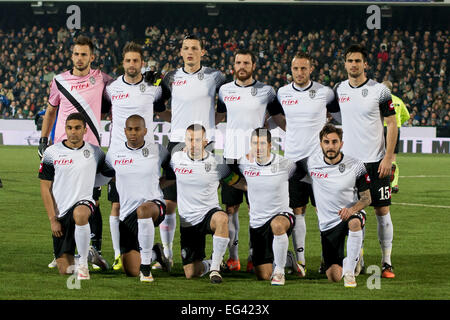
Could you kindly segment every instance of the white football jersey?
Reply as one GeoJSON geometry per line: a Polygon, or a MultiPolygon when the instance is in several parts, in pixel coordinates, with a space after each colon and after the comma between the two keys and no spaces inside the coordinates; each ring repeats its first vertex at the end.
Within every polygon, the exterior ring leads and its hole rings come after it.
{"type": "Polygon", "coordinates": [[[342,151],[347,155],[354,157],[366,163],[377,162],[383,158],[385,154],[385,143],[383,122],[385,117],[395,114],[395,109],[391,102],[392,99],[390,91],[386,86],[368,78],[366,82],[355,88],[350,85],[348,80],[338,83],[335,88],[336,99],[339,104],[342,118],[343,139],[344,143],[342,151]]]}
{"type": "Polygon", "coordinates": [[[84,142],[83,146],[77,149],[73,149],[66,146],[64,140],[49,147],[45,151],[40,165],[39,174],[39,179],[53,181],[52,188],[52,192],[56,205],[56,214],[58,218],[64,216],[71,207],[80,200],[86,200],[94,202],[92,197],[96,173],[107,167],[104,165],[105,155],[103,151],[97,146],[84,142]]]}
{"type": "Polygon", "coordinates": [[[184,142],[187,127],[195,123],[200,124],[205,127],[208,141],[215,141],[215,96],[218,89],[224,82],[225,78],[220,71],[207,67],[203,67],[195,73],[188,73],[182,68],[169,72],[165,76],[162,82],[163,94],[163,100],[171,99],[171,114],[172,112],[170,139],[171,142],[184,142]]]}
{"type": "Polygon", "coordinates": [[[274,115],[282,113],[282,109],[276,97],[274,89],[270,86],[255,80],[253,84],[244,87],[240,86],[234,81],[225,84],[219,89],[218,112],[227,112],[226,132],[225,136],[224,157],[231,159],[239,159],[245,156],[250,150],[250,137],[253,130],[264,126],[265,116],[267,111],[270,115],[274,115]]]}
{"type": "Polygon", "coordinates": [[[142,116],[146,123],[146,127],[148,131],[145,140],[151,143],[154,142],[154,122],[153,124],[154,111],[159,112],[165,111],[160,109],[154,108],[154,102],[161,98],[162,91],[161,87],[148,84],[143,80],[135,84],[131,84],[126,82],[123,75],[106,87],[106,91],[111,101],[112,107],[112,116],[110,145],[109,148],[122,148],[124,144],[127,140],[124,131],[126,119],[130,116],[136,114],[142,116]]]}
{"type": "Polygon", "coordinates": [[[199,160],[192,160],[187,153],[183,151],[179,151],[174,153],[171,159],[171,166],[176,176],[177,192],[177,203],[181,226],[188,227],[196,225],[202,221],[204,217],[211,209],[220,208],[217,189],[218,190],[220,180],[231,174],[231,171],[221,158],[211,153],[207,152],[206,158],[199,160]]]}
{"type": "Polygon", "coordinates": [[[292,209],[289,206],[289,185],[288,180],[296,171],[296,165],[294,162],[276,154],[271,154],[271,160],[266,164],[260,165],[255,161],[249,161],[245,156],[240,162],[239,168],[247,183],[248,196],[250,211],[250,228],[256,228],[260,227],[273,217],[278,214],[285,212],[292,213],[292,209]]]}
{"type": "Polygon", "coordinates": [[[370,181],[363,162],[345,154],[339,163],[332,165],[326,163],[322,152],[320,151],[303,160],[305,173],[307,172],[312,181],[312,186],[315,199],[320,231],[326,231],[336,226],[342,221],[338,213],[343,208],[351,208],[358,200],[358,193],[369,189],[370,181]]]}
{"type": "Polygon", "coordinates": [[[106,156],[106,163],[115,170],[116,187],[119,195],[120,207],[120,220],[123,220],[143,203],[147,201],[158,200],[165,203],[160,185],[161,169],[165,160],[168,164],[169,158],[169,153],[162,145],[153,143],[145,143],[141,148],[135,149],[131,148],[125,143],[121,149],[115,149],[108,152],[106,156]]]}
{"type": "Polygon", "coordinates": [[[334,99],[334,94],[332,89],[315,82],[311,81],[309,85],[303,89],[297,87],[293,82],[283,87],[278,90],[277,97],[283,109],[286,119],[285,157],[294,161],[300,160],[309,156],[320,149],[319,134],[327,120],[327,107],[334,99]]]}

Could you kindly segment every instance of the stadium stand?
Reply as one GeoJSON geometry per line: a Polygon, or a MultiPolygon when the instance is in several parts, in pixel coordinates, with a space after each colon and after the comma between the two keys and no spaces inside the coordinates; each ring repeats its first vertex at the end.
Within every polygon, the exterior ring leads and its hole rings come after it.
{"type": "Polygon", "coordinates": [[[9,5],[3,13],[0,34],[0,118],[31,119],[46,106],[50,83],[54,75],[70,67],[70,49],[73,37],[81,33],[93,38],[97,57],[95,65],[115,78],[121,74],[121,50],[126,41],[137,40],[143,44],[147,67],[165,73],[182,65],[178,51],[180,41],[187,33],[194,34],[204,39],[208,52],[204,60],[204,64],[221,70],[230,81],[233,77],[232,70],[232,56],[235,48],[246,47],[258,54],[257,79],[272,85],[277,89],[290,81],[290,58],[299,50],[311,52],[315,60],[315,69],[311,78],[332,87],[346,76],[342,57],[344,48],[355,42],[363,43],[369,51],[369,63],[368,76],[380,82],[388,80],[393,83],[392,93],[403,99],[412,117],[403,125],[449,127],[450,108],[449,83],[447,66],[449,45],[449,30],[445,27],[445,18],[435,9],[424,8],[436,23],[430,25],[420,20],[422,15],[418,8],[409,8],[408,17],[390,23],[384,30],[365,30],[364,14],[357,16],[356,9],[342,6],[329,9],[322,6],[302,7],[299,24],[292,23],[295,12],[283,5],[267,10],[267,6],[252,7],[252,13],[260,18],[246,20],[246,10],[235,18],[237,7],[222,7],[220,17],[209,17],[203,12],[197,12],[203,7],[185,4],[181,13],[167,5],[154,5],[155,10],[139,23],[128,17],[134,14],[146,16],[144,7],[136,5],[120,23],[112,19],[121,10],[119,5],[100,12],[97,20],[92,17],[95,6],[88,7],[87,21],[102,21],[102,24],[82,26],[82,30],[67,30],[65,23],[55,18],[40,18],[30,19],[30,9],[23,9],[22,20],[13,21],[5,15],[15,5],[9,5]],[[339,18],[343,13],[355,15],[356,27],[339,18]],[[321,13],[325,16],[336,15],[335,24],[329,21],[317,22],[321,13]],[[416,30],[414,25],[421,25],[424,29],[416,30]]]}

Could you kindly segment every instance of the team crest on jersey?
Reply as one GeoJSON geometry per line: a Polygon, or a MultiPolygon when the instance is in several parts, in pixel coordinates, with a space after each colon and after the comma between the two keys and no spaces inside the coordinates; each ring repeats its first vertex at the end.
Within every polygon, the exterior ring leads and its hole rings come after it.
{"type": "Polygon", "coordinates": [[[204,74],[205,73],[201,72],[199,73],[198,74],[198,78],[200,81],[204,79],[204,74]]]}
{"type": "Polygon", "coordinates": [[[362,91],[362,95],[363,97],[367,97],[368,93],[368,89],[366,88],[365,87],[362,91]]]}
{"type": "Polygon", "coordinates": [[[211,167],[211,163],[205,163],[205,170],[206,172],[210,172],[212,165],[211,167]]]}
{"type": "Polygon", "coordinates": [[[256,96],[257,94],[257,88],[253,87],[251,89],[251,94],[252,96],[256,96]]]}
{"type": "Polygon", "coordinates": [[[310,90],[309,92],[309,96],[312,100],[316,95],[316,91],[314,90],[310,90]]]}
{"type": "Polygon", "coordinates": [[[94,77],[92,75],[89,79],[90,83],[93,85],[94,85],[96,81],[94,77]]]}
{"type": "Polygon", "coordinates": [[[143,83],[141,83],[139,87],[140,90],[143,94],[146,90],[146,85],[143,83]]]}
{"type": "Polygon", "coordinates": [[[345,165],[346,164],[342,163],[340,164],[339,165],[339,170],[342,174],[345,170],[345,165]]]}
{"type": "Polygon", "coordinates": [[[271,167],[271,171],[272,173],[276,173],[278,170],[278,164],[272,164],[271,167]]]}
{"type": "Polygon", "coordinates": [[[142,150],[142,154],[144,157],[148,157],[149,155],[149,149],[147,148],[143,148],[142,150]]]}
{"type": "Polygon", "coordinates": [[[89,150],[85,150],[84,149],[83,154],[85,158],[89,158],[90,154],[90,151],[89,150]]]}

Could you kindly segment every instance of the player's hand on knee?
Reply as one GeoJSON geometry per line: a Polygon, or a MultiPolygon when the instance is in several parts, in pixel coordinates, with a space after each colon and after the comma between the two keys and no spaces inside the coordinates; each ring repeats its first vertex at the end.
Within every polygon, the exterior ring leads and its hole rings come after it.
{"type": "Polygon", "coordinates": [[[41,160],[45,151],[48,146],[48,138],[46,137],[41,137],[39,141],[38,151],[38,155],[41,160]]]}
{"type": "Polygon", "coordinates": [[[353,209],[349,208],[344,208],[340,210],[339,210],[338,214],[340,215],[342,221],[344,221],[348,220],[348,218],[355,213],[353,209]]]}

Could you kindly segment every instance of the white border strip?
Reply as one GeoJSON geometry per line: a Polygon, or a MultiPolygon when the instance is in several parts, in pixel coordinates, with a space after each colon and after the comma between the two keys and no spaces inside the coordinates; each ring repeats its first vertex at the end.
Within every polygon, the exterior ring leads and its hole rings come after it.
{"type": "Polygon", "coordinates": [[[428,207],[435,208],[439,208],[450,209],[450,206],[434,205],[416,204],[408,203],[404,203],[392,202],[393,205],[413,206],[428,207]]]}

